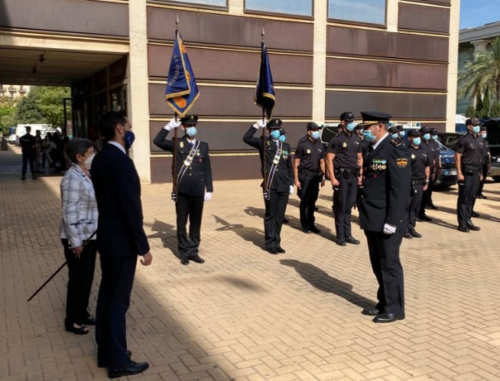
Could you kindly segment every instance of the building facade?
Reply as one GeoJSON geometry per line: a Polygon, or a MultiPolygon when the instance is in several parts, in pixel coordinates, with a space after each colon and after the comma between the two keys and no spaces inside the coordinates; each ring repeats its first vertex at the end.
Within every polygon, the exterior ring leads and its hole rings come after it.
{"type": "Polygon", "coordinates": [[[17,85],[12,85],[0,84],[0,97],[8,97],[8,98],[13,100],[15,99],[19,99],[24,97],[29,93],[30,87],[31,86],[17,85]]]}
{"type": "Polygon", "coordinates": [[[306,122],[336,123],[342,111],[352,111],[358,118],[362,110],[378,110],[392,113],[396,122],[421,122],[438,128],[454,130],[457,85],[459,0],[186,0],[182,1],[166,0],[44,0],[43,5],[37,0],[2,0],[0,4],[0,81],[15,83],[72,86],[73,123],[78,135],[96,137],[95,125],[100,114],[109,110],[126,109],[137,137],[132,153],[143,182],[170,182],[170,157],[152,144],[152,140],[161,127],[173,117],[172,110],[165,104],[164,93],[175,33],[175,19],[179,17],[181,31],[202,95],[191,111],[200,115],[199,137],[209,142],[215,179],[233,179],[256,178],[260,176],[258,155],[243,143],[242,137],[248,126],[261,117],[261,111],[254,105],[253,96],[260,58],[261,30],[265,29],[265,39],[269,51],[277,99],[274,116],[282,119],[292,146],[304,135],[306,122]],[[23,73],[18,73],[22,58],[26,63],[23,73]]]}

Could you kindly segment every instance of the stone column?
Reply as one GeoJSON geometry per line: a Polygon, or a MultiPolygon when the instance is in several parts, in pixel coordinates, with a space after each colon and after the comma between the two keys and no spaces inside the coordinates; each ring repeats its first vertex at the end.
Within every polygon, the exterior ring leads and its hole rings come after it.
{"type": "Polygon", "coordinates": [[[231,15],[243,15],[244,13],[244,0],[228,0],[228,4],[229,12],[231,15]]]}
{"type": "Polygon", "coordinates": [[[458,71],[459,61],[458,62],[459,52],[459,32],[460,10],[460,0],[451,0],[450,21],[449,53],[448,78],[447,111],[446,117],[447,121],[446,126],[446,131],[451,132],[455,132],[455,126],[457,106],[458,71]]]}
{"type": "Polygon", "coordinates": [[[328,0],[315,0],[314,5],[314,46],[313,69],[313,120],[318,123],[323,123],[325,119],[326,95],[326,61],[327,39],[327,28],[328,0]]]}
{"type": "Polygon", "coordinates": [[[386,20],[387,26],[387,31],[390,32],[398,32],[398,27],[399,5],[399,0],[387,0],[386,20]]]}
{"type": "Polygon", "coordinates": [[[477,40],[470,43],[474,46],[474,53],[482,52],[486,52],[487,51],[487,47],[490,42],[491,41],[485,40],[477,40]]]}

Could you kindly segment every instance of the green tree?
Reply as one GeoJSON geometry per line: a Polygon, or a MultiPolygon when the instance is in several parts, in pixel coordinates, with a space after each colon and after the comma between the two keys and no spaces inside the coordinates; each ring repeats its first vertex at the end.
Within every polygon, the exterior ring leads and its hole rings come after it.
{"type": "Polygon", "coordinates": [[[483,109],[483,103],[481,95],[479,94],[480,95],[476,96],[476,104],[475,115],[473,115],[477,118],[481,118],[481,116],[483,109]]]}
{"type": "Polygon", "coordinates": [[[474,107],[472,105],[468,107],[466,111],[466,117],[471,118],[473,118],[475,116],[475,112],[476,112],[474,107]]]}
{"type": "Polygon", "coordinates": [[[32,88],[29,94],[19,102],[17,108],[16,118],[18,124],[43,124],[48,123],[38,106],[36,98],[37,98],[37,93],[36,88],[32,88]]]}
{"type": "Polygon", "coordinates": [[[62,87],[37,87],[35,89],[36,103],[40,111],[47,121],[53,127],[64,127],[64,119],[63,98],[70,98],[70,89],[62,87]]]}
{"type": "Polygon", "coordinates": [[[490,114],[491,118],[499,118],[500,116],[500,103],[498,102],[494,102],[491,108],[490,114]]]}
{"type": "Polygon", "coordinates": [[[15,116],[16,112],[16,101],[12,100],[7,97],[0,97],[0,130],[5,136],[8,132],[8,128],[16,125],[16,120],[15,116]]]}
{"type": "Polygon", "coordinates": [[[489,88],[486,88],[486,90],[484,94],[483,107],[481,111],[481,115],[480,116],[481,118],[485,118],[489,117],[491,105],[490,100],[490,95],[489,88]]]}

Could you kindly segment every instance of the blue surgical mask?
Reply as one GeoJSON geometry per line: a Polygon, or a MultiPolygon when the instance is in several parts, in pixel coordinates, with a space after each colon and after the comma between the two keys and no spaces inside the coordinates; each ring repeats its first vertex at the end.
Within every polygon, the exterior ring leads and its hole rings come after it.
{"type": "Polygon", "coordinates": [[[279,142],[280,141],[284,143],[286,140],[286,136],[285,135],[281,135],[279,138],[279,142]]]}
{"type": "Polygon", "coordinates": [[[187,135],[192,138],[193,137],[195,137],[197,133],[197,128],[193,126],[194,127],[187,127],[185,130],[187,135]]]}
{"type": "Polygon", "coordinates": [[[419,146],[420,146],[422,142],[420,137],[416,138],[413,139],[413,144],[419,146]]]}
{"type": "Polygon", "coordinates": [[[398,133],[395,133],[390,136],[394,139],[398,139],[399,136],[398,133]]]}
{"type": "Polygon", "coordinates": [[[406,132],[404,130],[400,132],[400,133],[402,137],[406,136],[406,132]]]}
{"type": "Polygon", "coordinates": [[[428,141],[432,138],[431,137],[430,133],[427,133],[423,135],[423,138],[427,141],[428,141]]]}
{"type": "Polygon", "coordinates": [[[438,135],[432,135],[432,139],[436,141],[438,141],[438,135]]]}
{"type": "Polygon", "coordinates": [[[270,135],[273,139],[277,140],[279,139],[281,135],[279,130],[272,130],[272,133],[271,131],[270,135]]]}
{"type": "Polygon", "coordinates": [[[363,132],[363,136],[365,140],[371,143],[373,143],[375,141],[375,137],[370,130],[366,130],[363,132]]]}
{"type": "Polygon", "coordinates": [[[348,123],[346,127],[348,131],[352,131],[351,132],[355,129],[356,124],[352,122],[350,123],[348,123]]]}
{"type": "Polygon", "coordinates": [[[473,129],[472,128],[474,134],[478,134],[480,131],[480,126],[474,126],[473,129]]]}
{"type": "Polygon", "coordinates": [[[483,139],[487,139],[487,133],[483,133],[485,134],[481,134],[481,135],[483,139]]]}
{"type": "Polygon", "coordinates": [[[125,147],[126,149],[130,149],[135,140],[135,134],[131,131],[126,131],[125,136],[124,134],[125,147]]]}
{"type": "Polygon", "coordinates": [[[320,138],[320,134],[319,131],[314,131],[311,133],[311,137],[315,140],[319,139],[320,138]]]}

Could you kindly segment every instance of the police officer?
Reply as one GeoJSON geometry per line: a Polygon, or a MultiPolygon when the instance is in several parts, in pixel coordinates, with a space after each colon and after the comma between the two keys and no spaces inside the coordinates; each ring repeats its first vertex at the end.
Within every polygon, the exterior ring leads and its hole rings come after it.
{"type": "MultiPolygon", "coordinates": [[[[279,140],[283,143],[287,142],[286,141],[286,131],[282,126],[280,129],[280,136],[279,140]]],[[[289,224],[289,221],[286,216],[285,216],[283,220],[284,225],[285,224],[289,224]]]]}
{"type": "MultiPolygon", "coordinates": [[[[431,128],[430,133],[431,133],[431,137],[434,142],[435,146],[434,155],[434,159],[435,167],[434,174],[431,174],[430,184],[431,182],[433,188],[436,183],[438,177],[439,171],[442,167],[441,161],[439,140],[437,128],[431,128]]],[[[432,191],[426,206],[425,204],[424,207],[433,210],[437,210],[438,208],[434,203],[432,197],[432,191]]]]}
{"type": "MultiPolygon", "coordinates": [[[[491,155],[489,146],[489,142],[487,140],[487,126],[480,126],[480,134],[484,141],[484,148],[482,166],[482,179],[480,182],[477,198],[482,199],[486,199],[487,197],[483,195],[482,191],[483,191],[485,181],[491,168],[491,155]]],[[[472,216],[474,217],[474,212],[472,216]]]]}
{"type": "Polygon", "coordinates": [[[402,141],[401,131],[399,130],[397,126],[391,126],[388,131],[391,136],[391,138],[401,143],[402,141]]]}
{"type": "Polygon", "coordinates": [[[402,125],[397,125],[396,127],[399,133],[401,138],[403,138],[406,134],[405,129],[404,131],[404,126],[402,125]]]}
{"type": "Polygon", "coordinates": [[[291,158],[291,152],[289,144],[280,141],[280,129],[283,122],[279,119],[272,119],[267,123],[263,120],[257,121],[244,135],[243,140],[245,143],[259,150],[262,164],[262,158],[265,152],[265,182],[262,183],[264,193],[265,207],[265,217],[264,221],[265,233],[265,248],[271,254],[285,253],[287,251],[281,247],[281,231],[289,196],[294,190],[294,179],[291,158]],[[259,128],[267,128],[268,135],[264,139],[254,136],[259,128]]]}
{"type": "Polygon", "coordinates": [[[29,163],[30,171],[32,175],[32,179],[35,180],[37,179],[35,170],[36,148],[36,138],[31,135],[31,127],[27,126],[26,129],[26,134],[21,137],[19,141],[22,148],[22,175],[21,180],[26,180],[26,176],[28,161],[29,163]]]}
{"type": "Polygon", "coordinates": [[[188,265],[190,261],[201,264],[205,262],[199,255],[199,247],[201,240],[200,232],[204,202],[212,199],[213,187],[211,164],[208,144],[196,138],[198,116],[192,115],[183,116],[178,122],[175,117],[158,133],[154,140],[154,144],[165,151],[174,152],[174,147],[177,142],[176,174],[177,178],[175,191],[176,195],[177,228],[178,248],[182,265],[188,265]],[[179,127],[186,133],[182,138],[169,140],[166,138],[170,131],[179,127]],[[186,228],[189,219],[189,238],[186,228]]]}
{"type": "Polygon", "coordinates": [[[374,323],[391,323],[405,318],[404,299],[404,285],[403,270],[400,260],[400,248],[406,223],[406,210],[410,192],[411,165],[408,150],[403,144],[391,139],[388,133],[388,126],[391,115],[378,112],[362,112],[363,118],[366,124],[364,132],[365,139],[373,143],[364,162],[363,185],[363,193],[359,203],[361,227],[365,232],[367,238],[372,268],[379,285],[377,294],[378,304],[374,307],[362,310],[363,315],[375,316],[374,323]]]}
{"type": "Polygon", "coordinates": [[[420,206],[419,217],[420,220],[429,222],[433,220],[425,214],[425,207],[429,202],[431,198],[434,185],[434,181],[438,168],[439,163],[436,163],[436,150],[439,156],[439,144],[431,138],[431,128],[427,126],[423,126],[420,130],[423,139],[422,140],[421,148],[426,150],[430,161],[430,165],[431,177],[427,188],[424,192],[420,206]]]}
{"type": "Polygon", "coordinates": [[[358,135],[354,132],[356,124],[354,122],[354,115],[350,112],[345,112],[341,114],[340,133],[331,140],[327,152],[327,165],[334,193],[333,198],[333,210],[335,217],[335,221],[337,240],[338,246],[346,246],[346,243],[359,244],[360,242],[352,237],[351,226],[351,212],[353,207],[356,203],[357,185],[361,183],[363,156],[362,158],[361,141],[358,135]]]}
{"type": "Polygon", "coordinates": [[[408,137],[409,143],[408,149],[411,160],[411,185],[409,202],[408,207],[408,223],[407,228],[404,234],[404,237],[410,239],[414,237],[419,238],[423,237],[415,229],[417,217],[419,213],[422,200],[423,192],[427,189],[430,176],[430,158],[427,150],[421,148],[421,135],[420,131],[414,129],[409,131],[408,137]]]}
{"type": "Polygon", "coordinates": [[[321,232],[315,225],[315,205],[318,198],[320,182],[322,187],[326,184],[324,179],[325,169],[325,155],[324,148],[320,140],[319,126],[313,122],[307,123],[307,134],[299,141],[295,152],[294,167],[295,184],[298,190],[298,195],[301,200],[300,205],[300,220],[302,228],[305,233],[311,233],[320,234],[321,232]]]}
{"type": "Polygon", "coordinates": [[[458,176],[459,194],[457,204],[458,230],[462,232],[478,231],[481,229],[474,225],[471,220],[474,203],[482,176],[481,171],[481,165],[484,152],[484,141],[480,134],[480,121],[476,118],[466,120],[466,125],[468,133],[460,139],[458,145],[455,156],[458,176]]]}
{"type": "Polygon", "coordinates": [[[361,141],[361,151],[363,160],[365,158],[367,153],[368,153],[368,149],[371,143],[364,139],[363,134],[365,124],[359,122],[356,126],[356,132],[361,141]]]}

